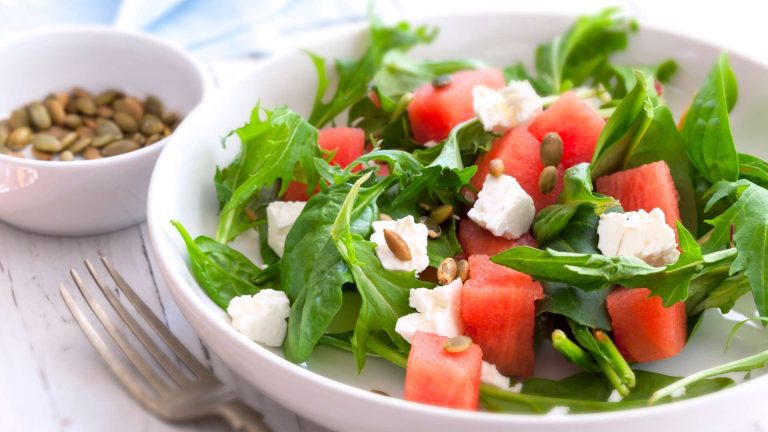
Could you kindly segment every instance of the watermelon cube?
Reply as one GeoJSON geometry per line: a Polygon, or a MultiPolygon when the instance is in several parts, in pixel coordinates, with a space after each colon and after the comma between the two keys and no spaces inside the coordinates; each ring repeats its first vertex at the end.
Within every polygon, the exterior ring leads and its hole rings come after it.
{"type": "Polygon", "coordinates": [[[490,170],[489,163],[494,159],[501,159],[504,163],[506,174],[515,178],[521,186],[532,198],[537,212],[545,207],[555,203],[562,189],[562,181],[564,170],[562,166],[558,166],[558,178],[555,188],[547,194],[542,193],[539,187],[539,177],[544,167],[540,155],[541,142],[529,132],[526,128],[521,126],[510,130],[501,137],[494,141],[490,150],[476,161],[478,170],[471,180],[471,185],[479,191],[482,187],[486,177],[490,170]]]}
{"type": "Polygon", "coordinates": [[[649,362],[675,356],[684,348],[687,337],[687,316],[684,302],[679,302],[670,307],[664,307],[660,297],[649,297],[651,290],[644,288],[630,289],[620,288],[611,292],[607,298],[607,305],[617,346],[627,360],[641,362],[649,362]]]}
{"type": "MultiPolygon", "coordinates": [[[[329,163],[345,168],[352,162],[364,153],[365,137],[364,131],[359,128],[341,127],[323,129],[319,131],[318,144],[321,149],[328,151],[335,152],[329,163]]],[[[306,184],[292,180],[283,196],[283,200],[288,201],[307,201],[309,197],[306,192],[306,184]]],[[[362,167],[355,167],[352,171],[359,171],[362,167]]]]}
{"type": "Polygon", "coordinates": [[[535,300],[543,298],[543,287],[527,275],[494,263],[485,255],[474,255],[469,257],[470,277],[464,285],[461,292],[461,313],[465,326],[465,334],[482,348],[483,358],[496,366],[501,373],[508,376],[527,377],[533,374],[535,357],[533,342],[535,322],[535,300]]]}
{"type": "Polygon", "coordinates": [[[500,236],[496,236],[470,219],[466,218],[461,220],[458,230],[457,237],[465,256],[480,255],[495,255],[510,248],[517,246],[529,246],[538,247],[536,240],[528,233],[517,239],[510,240],[500,236]]]}
{"type": "Polygon", "coordinates": [[[472,410],[477,410],[479,403],[479,393],[480,377],[482,366],[482,353],[479,345],[473,344],[465,351],[454,353],[445,350],[444,346],[448,338],[429,333],[416,332],[411,342],[411,347],[407,363],[404,393],[405,400],[444,407],[472,410]]]}
{"type": "Polygon", "coordinates": [[[430,83],[424,84],[414,92],[413,98],[408,107],[408,115],[414,140],[422,144],[431,141],[439,142],[445,139],[453,127],[474,116],[472,90],[475,85],[483,85],[495,89],[499,89],[505,86],[505,80],[501,71],[497,69],[459,71],[453,74],[450,84],[437,88],[430,83]]]}
{"type": "Polygon", "coordinates": [[[598,138],[605,124],[605,120],[589,105],[574,94],[570,92],[562,95],[547,109],[539,116],[530,123],[528,129],[540,142],[548,132],[558,132],[563,142],[562,164],[566,169],[576,164],[591,161],[598,138]]]}
{"type": "Polygon", "coordinates": [[[619,200],[625,211],[636,211],[641,209],[649,212],[655,208],[660,208],[664,213],[667,224],[676,232],[676,221],[680,219],[678,204],[679,197],[668,165],[663,161],[659,161],[615,173],[596,179],[596,190],[600,193],[611,196],[619,200]]]}

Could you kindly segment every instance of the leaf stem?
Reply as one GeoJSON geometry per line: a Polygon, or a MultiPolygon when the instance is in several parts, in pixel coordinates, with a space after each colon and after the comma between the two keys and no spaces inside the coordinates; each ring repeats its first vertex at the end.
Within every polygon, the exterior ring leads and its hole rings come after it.
{"type": "Polygon", "coordinates": [[[636,384],[636,378],[634,372],[619,351],[608,335],[603,330],[597,330],[594,335],[596,340],[602,351],[607,356],[610,363],[619,375],[628,388],[633,389],[636,384]]]}
{"type": "Polygon", "coordinates": [[[407,362],[407,358],[406,356],[380,341],[377,337],[370,335],[367,340],[366,345],[369,350],[394,364],[403,368],[406,368],[407,362]]]}
{"type": "Polygon", "coordinates": [[[571,362],[575,364],[584,370],[590,372],[597,372],[601,370],[595,363],[589,353],[568,338],[566,334],[561,329],[555,329],[551,335],[551,339],[553,347],[571,362]]]}

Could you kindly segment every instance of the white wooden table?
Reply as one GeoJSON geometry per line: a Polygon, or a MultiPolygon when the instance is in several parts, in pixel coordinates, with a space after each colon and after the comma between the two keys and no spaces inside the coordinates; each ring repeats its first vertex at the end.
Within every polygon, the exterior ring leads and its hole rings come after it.
{"type": "MultiPolygon", "coordinates": [[[[150,306],[185,344],[225,382],[236,388],[243,398],[265,414],[267,423],[277,432],[313,432],[326,430],[287,410],[246,385],[226,367],[218,357],[208,351],[191,329],[172,300],[159,274],[150,248],[145,224],[109,234],[83,238],[58,238],[38,236],[22,232],[0,223],[0,431],[141,431],[226,430],[224,425],[214,421],[192,425],[172,425],[159,420],[142,410],[121,388],[84,337],[62,302],[58,292],[60,282],[71,284],[67,272],[71,267],[86,272],[81,260],[88,258],[96,263],[99,255],[107,255],[150,306]]],[[[730,1],[725,20],[721,8],[653,0],[612,2],[624,6],[643,21],[692,33],[768,61],[768,53],[762,45],[768,33],[757,21],[763,16],[746,1],[730,1]]],[[[439,11],[511,8],[580,12],[595,10],[606,4],[598,1],[579,2],[557,1],[506,3],[478,0],[462,2],[448,0],[384,1],[386,15],[409,17],[439,11]]],[[[214,63],[212,70],[224,84],[247,70],[252,61],[214,63]]]]}

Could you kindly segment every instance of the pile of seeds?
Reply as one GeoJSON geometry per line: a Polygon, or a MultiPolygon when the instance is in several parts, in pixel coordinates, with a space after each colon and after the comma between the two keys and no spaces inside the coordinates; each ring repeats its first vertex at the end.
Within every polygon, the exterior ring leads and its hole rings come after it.
{"type": "Polygon", "coordinates": [[[170,134],[179,123],[180,117],[174,112],[166,111],[162,102],[154,96],[147,96],[144,101],[116,90],[108,90],[95,95],[77,86],[70,91],[51,94],[42,101],[36,101],[12,111],[10,119],[0,120],[0,153],[25,158],[24,150],[31,145],[29,153],[35,159],[70,161],[79,158],[89,160],[119,155],[154,144],[170,134]]]}

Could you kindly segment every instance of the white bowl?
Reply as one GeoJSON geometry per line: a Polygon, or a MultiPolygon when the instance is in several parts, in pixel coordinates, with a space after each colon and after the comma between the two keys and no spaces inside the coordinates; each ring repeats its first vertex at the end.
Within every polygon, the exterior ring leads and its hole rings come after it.
{"type": "MultiPolygon", "coordinates": [[[[238,149],[235,144],[222,151],[219,138],[245,121],[257,100],[269,108],[283,103],[307,115],[317,83],[311,63],[303,53],[295,52],[274,58],[239,84],[217,95],[201,105],[179,129],[157,163],[150,190],[148,224],[153,247],[164,276],[180,309],[207,345],[247,381],[296,412],[330,428],[346,431],[511,431],[640,431],[657,430],[740,431],[763,414],[768,378],[761,377],[721,392],[665,405],[621,412],[556,416],[515,415],[449,410],[371,394],[368,389],[381,389],[394,396],[402,395],[403,370],[370,358],[363,373],[358,376],[351,355],[321,347],[306,365],[294,365],[283,359],[279,350],[267,349],[244,338],[230,326],[226,314],[205,296],[189,271],[186,249],[168,221],[179,218],[193,234],[214,234],[218,209],[212,179],[216,166],[229,162],[238,149]]],[[[427,19],[426,23],[440,26],[441,34],[431,47],[416,49],[412,55],[432,58],[477,57],[502,66],[521,60],[531,63],[535,45],[565,30],[574,17],[528,14],[478,14],[427,19]]],[[[725,320],[717,311],[709,311],[700,329],[681,356],[645,366],[650,369],[678,376],[765,349],[768,338],[761,328],[745,328],[726,355],[722,349],[732,321],[754,312],[751,298],[744,298],[725,320]]],[[[682,68],[667,93],[671,106],[679,112],[699,85],[720,50],[715,46],[660,30],[642,28],[622,60],[628,63],[651,63],[670,57],[678,59],[682,68]]],[[[731,59],[743,90],[732,118],[740,148],[767,156],[761,146],[768,131],[768,123],[758,120],[768,96],[767,68],[737,55],[731,59]]],[[[348,28],[338,36],[310,48],[332,58],[358,56],[366,44],[366,27],[361,25],[348,28]]],[[[551,376],[562,376],[573,371],[546,349],[536,372],[551,376]]]]}
{"type": "MultiPolygon", "coordinates": [[[[34,100],[40,100],[53,91],[65,91],[76,85],[94,92],[115,88],[140,97],[149,94],[157,95],[170,110],[186,115],[203,99],[208,87],[202,67],[180,48],[156,38],[116,29],[75,27],[36,32],[0,41],[0,58],[4,59],[0,74],[0,118],[6,118],[11,110],[34,100]]],[[[0,220],[25,230],[54,235],[87,235],[117,230],[143,221],[146,216],[146,200],[149,182],[154,164],[166,140],[124,155],[96,160],[67,162],[20,159],[0,154],[0,220]]]]}

